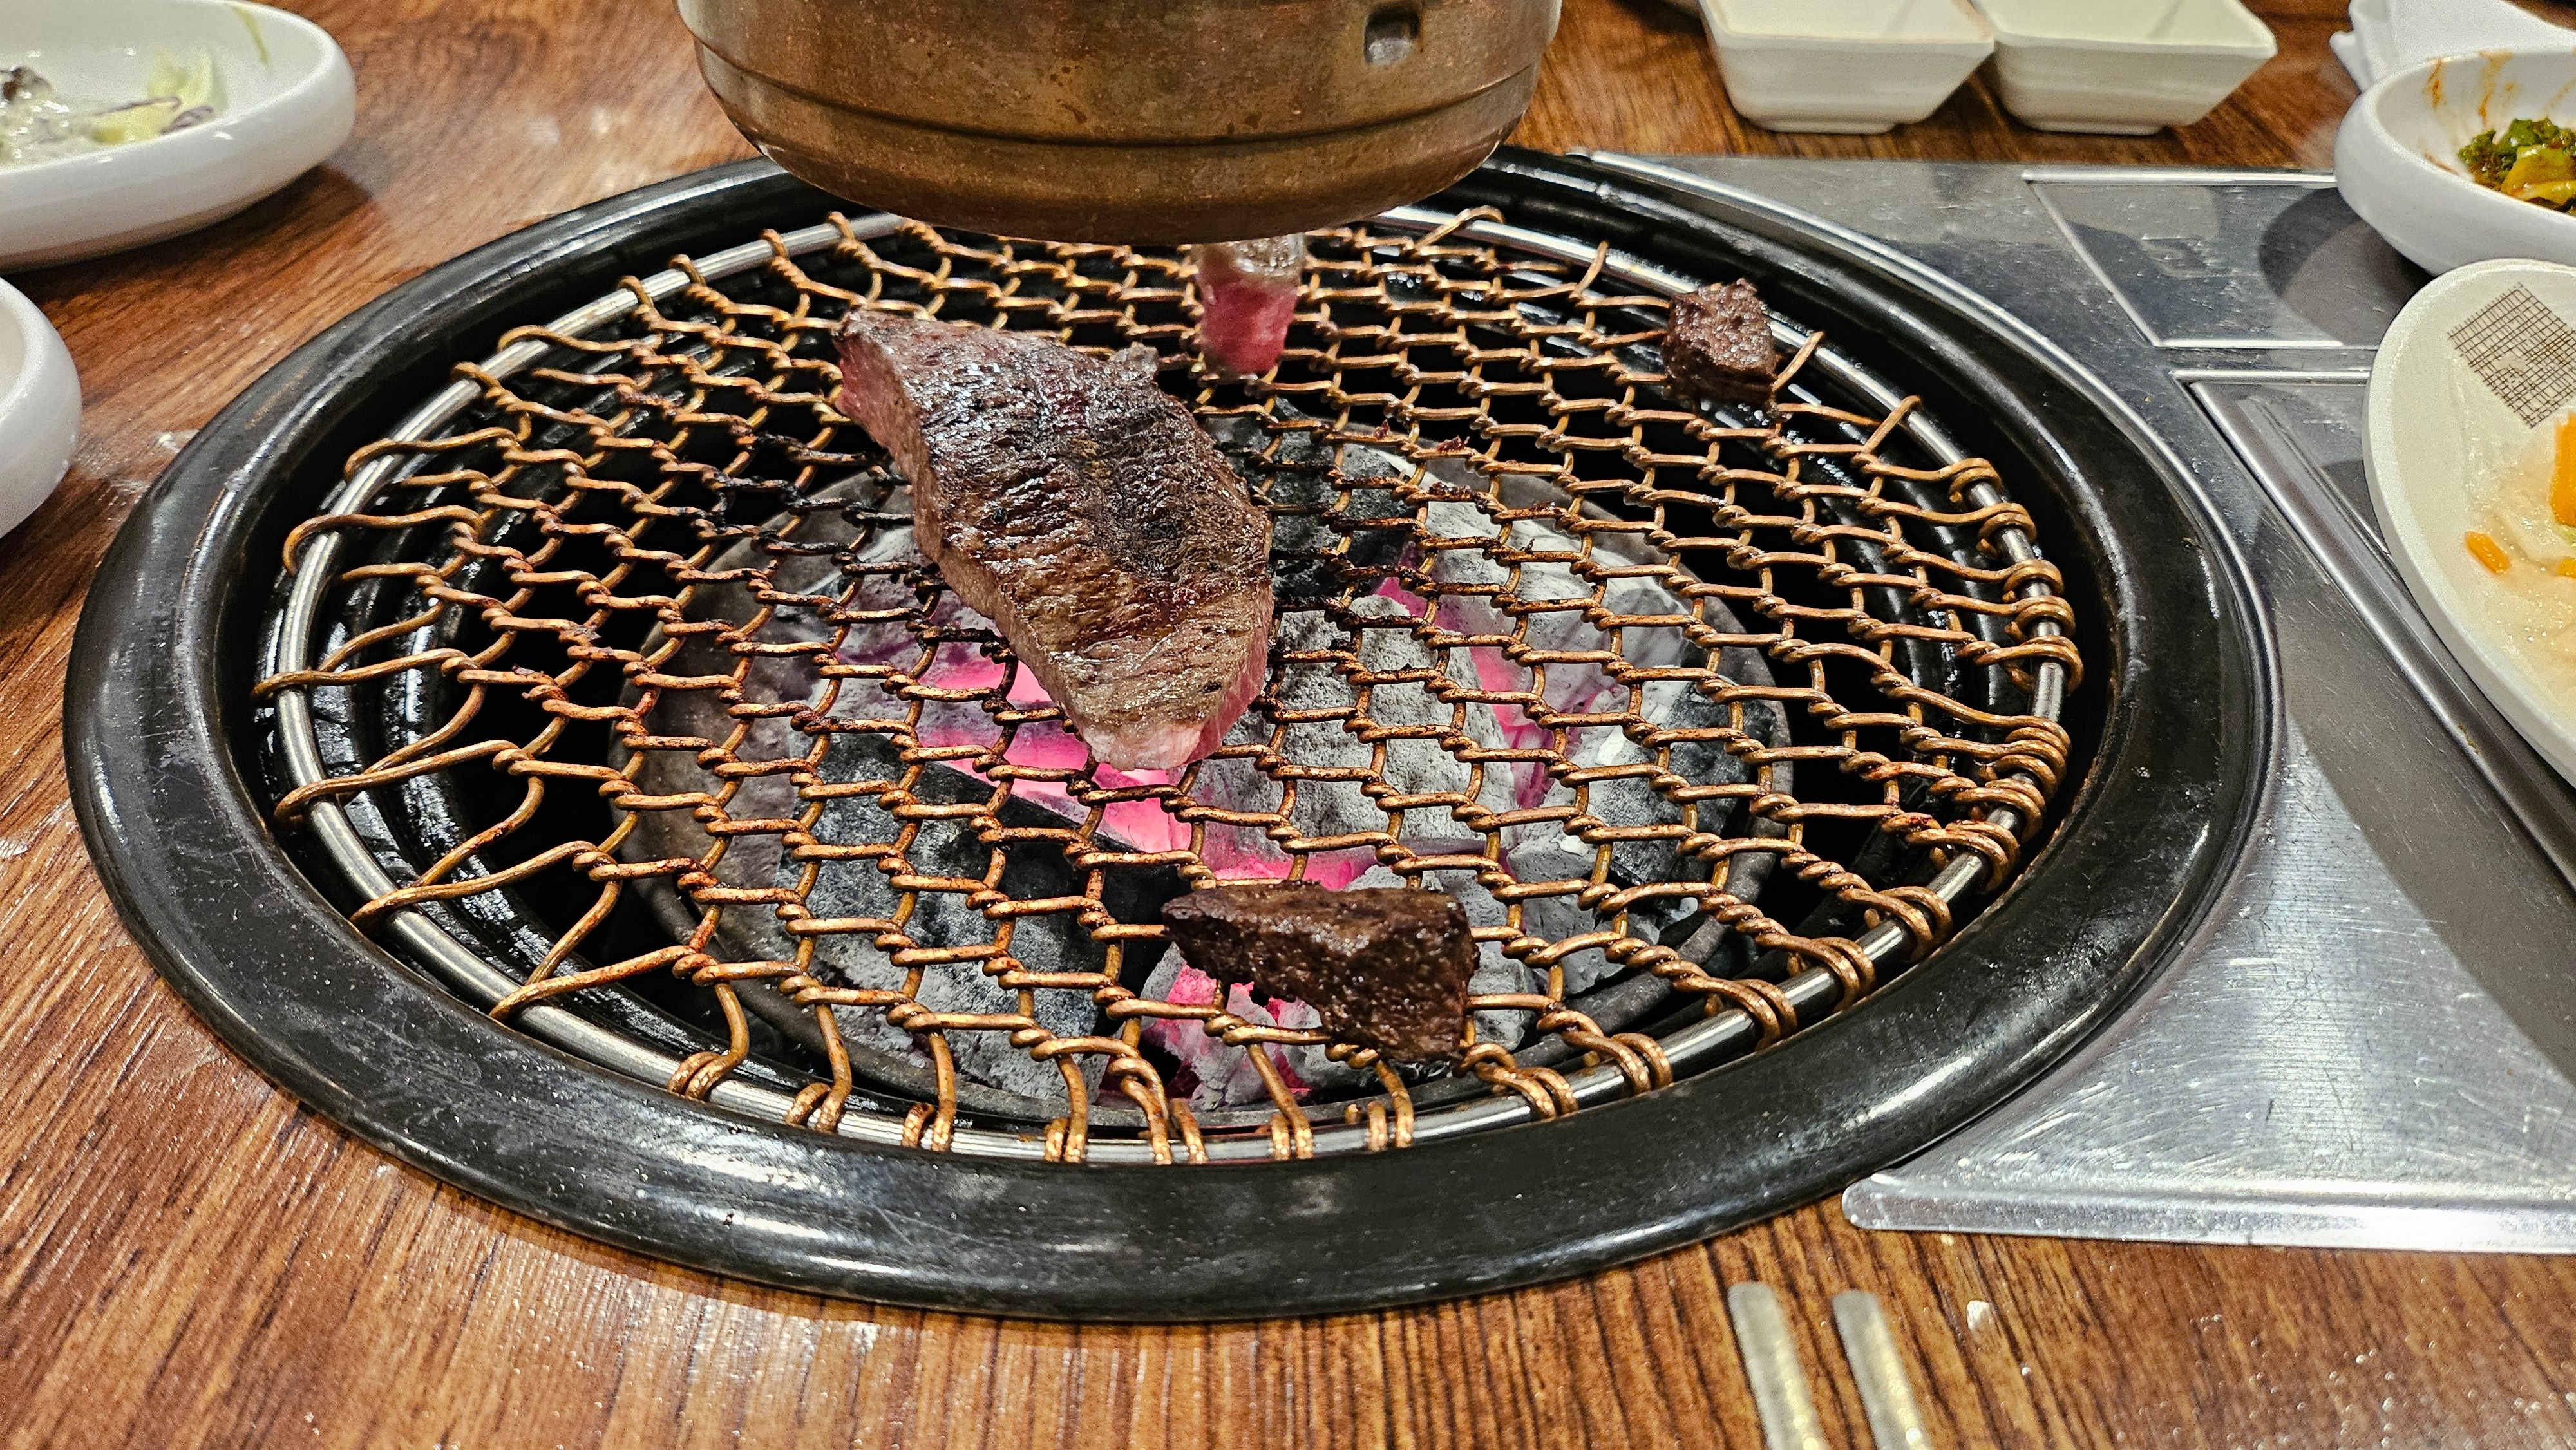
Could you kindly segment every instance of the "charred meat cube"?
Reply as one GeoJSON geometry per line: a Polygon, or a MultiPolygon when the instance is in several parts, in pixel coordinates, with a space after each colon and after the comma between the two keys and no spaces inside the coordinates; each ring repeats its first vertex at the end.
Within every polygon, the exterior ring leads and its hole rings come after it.
{"type": "Polygon", "coordinates": [[[1722,286],[1707,287],[1674,299],[1664,352],[1667,375],[1676,389],[1717,402],[1767,403],[1780,363],[1766,310],[1750,282],[1740,281],[1722,286]]]}
{"type": "Polygon", "coordinates": [[[1198,890],[1165,904],[1162,915],[1190,965],[1223,983],[1248,983],[1272,996],[1299,1000],[1315,1008],[1326,1031],[1400,1061],[1454,1060],[1462,1053],[1469,979],[1479,959],[1465,914],[1456,899],[1444,893],[1407,887],[1332,891],[1302,882],[1198,890]]]}

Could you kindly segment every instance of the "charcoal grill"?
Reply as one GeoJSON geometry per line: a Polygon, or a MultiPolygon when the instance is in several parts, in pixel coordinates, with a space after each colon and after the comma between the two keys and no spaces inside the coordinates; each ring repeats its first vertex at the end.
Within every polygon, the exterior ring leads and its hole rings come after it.
{"type": "Polygon", "coordinates": [[[869,1296],[1046,1313],[1219,1315],[1388,1303],[1560,1274],[1681,1241],[1822,1193],[1971,1117],[2102,1020],[2195,918],[2248,805],[2268,709],[2251,611],[2194,499],[2083,380],[2023,354],[1825,229],[1757,214],[1711,220],[1611,186],[1581,163],[1514,155],[1432,201],[1313,239],[1316,264],[1282,365],[1247,384],[1196,369],[1187,264],[1161,249],[1011,242],[852,213],[762,166],[690,177],[533,228],[406,285],[302,351],[204,431],[121,537],[83,622],[72,711],[85,823],[122,906],[173,981],[243,1052],[314,1106],[433,1172],[552,1221],[693,1264],[869,1296]],[[1046,332],[1095,350],[1144,342],[1276,519],[1280,628],[1264,696],[1215,756],[1176,774],[1103,769],[911,546],[904,482],[830,403],[832,326],[856,305],[1046,332]],[[1289,1004],[1195,980],[1162,941],[1160,902],[1218,881],[1285,876],[1450,890],[1478,926],[1474,1040],[1450,1070],[1382,1062],[1289,1004]],[[1674,292],[1743,274],[1764,288],[1789,365],[1773,409],[1696,406],[1664,390],[1656,339],[1674,292]]]}

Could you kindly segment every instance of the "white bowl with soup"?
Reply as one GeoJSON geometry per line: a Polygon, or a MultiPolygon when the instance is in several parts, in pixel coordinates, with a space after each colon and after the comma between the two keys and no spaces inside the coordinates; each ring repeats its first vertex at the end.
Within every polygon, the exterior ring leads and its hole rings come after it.
{"type": "Polygon", "coordinates": [[[2560,773],[2576,781],[2576,266],[2503,259],[2458,268],[2428,284],[2394,320],[2378,352],[2368,387],[2366,467],[2373,505],[2388,552],[2418,605],[2463,667],[2509,720],[2560,773]]]}

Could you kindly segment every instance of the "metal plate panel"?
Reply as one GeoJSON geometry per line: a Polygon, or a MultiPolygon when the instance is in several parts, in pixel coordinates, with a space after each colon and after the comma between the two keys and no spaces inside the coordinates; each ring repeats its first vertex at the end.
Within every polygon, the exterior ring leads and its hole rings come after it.
{"type": "Polygon", "coordinates": [[[1789,197],[1979,291],[2102,376],[2204,483],[2250,562],[2279,641],[2286,725],[2275,790],[2220,912],[2149,996],[2040,1085],[1947,1142],[1848,1191],[1844,1210],[1861,1226],[2191,1241],[2576,1251],[2576,978],[2567,944],[2576,933],[2576,799],[2466,682],[2380,555],[2360,466],[2360,406],[2371,344],[2423,277],[2379,244],[2316,175],[1673,159],[1701,181],[1789,197]]]}

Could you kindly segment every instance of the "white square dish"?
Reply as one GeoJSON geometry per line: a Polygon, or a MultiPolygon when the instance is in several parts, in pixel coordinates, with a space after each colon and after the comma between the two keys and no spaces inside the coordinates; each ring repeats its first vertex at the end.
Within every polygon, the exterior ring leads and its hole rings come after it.
{"type": "Polygon", "coordinates": [[[2276,53],[2277,45],[2270,28],[2237,0],[1974,0],[1997,38],[1992,70],[2003,105],[2024,123],[2043,130],[2143,135],[2198,121],[2276,53]]]}
{"type": "Polygon", "coordinates": [[[1763,127],[1777,131],[1875,133],[1929,116],[1994,48],[1993,34],[1965,0],[1700,0],[1730,102],[1739,113],[1763,127]]]}

